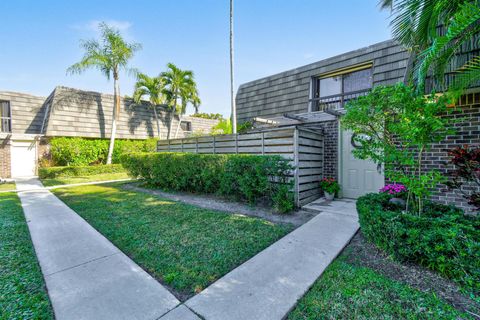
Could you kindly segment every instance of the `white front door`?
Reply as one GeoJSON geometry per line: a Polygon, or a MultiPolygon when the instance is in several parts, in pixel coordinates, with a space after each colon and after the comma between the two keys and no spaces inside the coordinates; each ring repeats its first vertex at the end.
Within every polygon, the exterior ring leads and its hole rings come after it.
{"type": "Polygon", "coordinates": [[[11,174],[13,178],[18,177],[23,177],[34,176],[36,172],[36,141],[17,141],[13,140],[11,146],[11,174]]]}
{"type": "Polygon", "coordinates": [[[376,192],[384,186],[384,175],[377,169],[377,165],[371,161],[357,159],[353,156],[352,151],[355,147],[353,146],[351,141],[352,135],[350,131],[342,131],[340,138],[340,148],[341,184],[343,197],[355,199],[367,193],[376,192]]]}

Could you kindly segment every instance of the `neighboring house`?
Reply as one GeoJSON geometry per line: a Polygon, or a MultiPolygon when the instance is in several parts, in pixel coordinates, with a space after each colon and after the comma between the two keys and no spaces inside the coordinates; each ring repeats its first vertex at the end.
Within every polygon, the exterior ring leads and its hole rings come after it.
{"type": "MultiPolygon", "coordinates": [[[[113,95],[62,87],[57,87],[47,98],[21,93],[0,91],[0,178],[35,175],[39,157],[48,152],[48,138],[61,136],[65,137],[110,138],[113,103],[113,95]]],[[[157,136],[157,128],[153,110],[144,105],[135,105],[131,99],[122,98],[121,110],[118,121],[116,138],[121,139],[145,139],[157,136]]],[[[194,133],[208,134],[213,126],[219,121],[185,116],[174,118],[172,128],[172,137],[184,137],[194,133]]],[[[159,107],[160,129],[162,139],[166,139],[168,114],[159,107]]]]}
{"type": "MultiPolygon", "coordinates": [[[[356,198],[368,192],[375,192],[384,185],[385,179],[383,173],[376,165],[369,161],[355,159],[351,152],[354,147],[351,142],[351,133],[340,130],[339,118],[344,112],[344,105],[349,100],[365,94],[374,86],[383,85],[391,85],[405,80],[405,76],[410,68],[410,54],[401,46],[390,40],[267,77],[243,84],[239,87],[236,99],[238,123],[253,121],[256,127],[278,127],[301,126],[323,133],[324,137],[323,153],[315,155],[323,164],[317,168],[318,179],[310,179],[301,186],[302,190],[319,189],[318,180],[323,177],[334,177],[340,181],[343,197],[356,198]]],[[[433,146],[432,150],[426,154],[426,167],[444,170],[448,157],[446,149],[465,144],[480,144],[480,93],[471,92],[459,101],[458,112],[466,119],[457,128],[457,135],[448,137],[443,143],[433,146]]],[[[454,203],[464,208],[469,207],[459,192],[448,192],[441,186],[437,189],[433,199],[443,203],[454,203]]],[[[460,65],[465,57],[472,54],[479,55],[478,51],[471,50],[459,55],[457,60],[460,65]]]]}

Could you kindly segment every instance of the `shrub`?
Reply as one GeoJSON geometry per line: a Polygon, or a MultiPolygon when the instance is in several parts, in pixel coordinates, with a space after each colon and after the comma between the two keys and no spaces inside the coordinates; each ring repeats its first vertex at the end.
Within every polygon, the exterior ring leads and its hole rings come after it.
{"type": "MultiPolygon", "coordinates": [[[[107,158],[109,143],[108,139],[91,139],[72,137],[55,137],[50,139],[50,152],[53,164],[56,166],[85,166],[95,164],[105,164],[107,158]]],[[[120,156],[125,153],[136,152],[152,152],[156,150],[156,139],[138,140],[122,140],[116,139],[114,150],[112,157],[112,163],[120,163],[120,156]]]]}
{"type": "Polygon", "coordinates": [[[208,119],[223,120],[224,118],[222,114],[216,113],[196,113],[190,116],[193,117],[208,119]]]}
{"type": "Polygon", "coordinates": [[[38,171],[39,177],[42,179],[51,179],[64,177],[88,176],[97,174],[118,173],[125,172],[125,169],[119,164],[115,164],[111,165],[84,166],[69,166],[57,167],[39,168],[38,171]]]}
{"type": "Polygon", "coordinates": [[[444,175],[439,171],[429,167],[425,169],[425,152],[429,151],[434,143],[439,143],[455,132],[453,125],[458,119],[443,116],[453,111],[448,106],[451,101],[450,96],[446,94],[439,96],[432,94],[427,97],[415,91],[412,87],[400,83],[394,86],[377,86],[368,94],[349,101],[345,107],[347,111],[341,122],[344,129],[351,130],[354,134],[352,138],[353,142],[359,146],[353,150],[354,156],[359,159],[370,159],[378,165],[383,165],[386,179],[404,184],[407,189],[407,210],[422,213],[425,201],[430,197],[434,188],[440,183],[446,181],[444,175]]]}
{"type": "Polygon", "coordinates": [[[357,207],[361,228],[367,239],[397,259],[403,261],[414,262],[436,271],[458,283],[468,290],[474,292],[477,296],[480,292],[480,217],[464,215],[462,210],[454,207],[426,202],[424,213],[420,215],[405,213],[395,209],[389,202],[391,196],[386,193],[365,195],[357,200],[357,207]]]}
{"type": "Polygon", "coordinates": [[[469,204],[473,206],[479,211],[480,209],[480,147],[473,147],[463,146],[455,148],[448,153],[452,157],[450,161],[455,167],[450,173],[452,180],[446,183],[449,188],[454,189],[458,189],[468,201],[469,204]],[[462,188],[462,185],[470,185],[472,190],[467,190],[467,188],[462,188]]]}
{"type": "Polygon", "coordinates": [[[122,163],[131,176],[144,178],[148,184],[168,190],[218,194],[231,197],[251,203],[257,203],[261,201],[265,201],[273,205],[279,212],[286,212],[292,210],[294,206],[294,201],[289,178],[292,168],[287,161],[279,156],[193,154],[185,153],[135,153],[122,156],[122,163]]]}

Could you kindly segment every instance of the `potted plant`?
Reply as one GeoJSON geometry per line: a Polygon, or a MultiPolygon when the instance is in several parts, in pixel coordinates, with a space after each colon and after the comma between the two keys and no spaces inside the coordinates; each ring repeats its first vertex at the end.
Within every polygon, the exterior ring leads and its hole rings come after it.
{"type": "Polygon", "coordinates": [[[340,186],[338,182],[333,178],[323,178],[320,183],[321,188],[324,192],[326,200],[330,201],[334,199],[335,194],[339,191],[340,191],[340,186]]]}

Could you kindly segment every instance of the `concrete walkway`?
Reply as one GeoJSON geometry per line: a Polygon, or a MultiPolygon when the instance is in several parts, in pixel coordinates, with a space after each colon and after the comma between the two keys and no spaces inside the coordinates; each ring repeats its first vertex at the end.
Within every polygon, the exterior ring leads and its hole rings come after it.
{"type": "Polygon", "coordinates": [[[320,199],[316,204],[320,213],[311,220],[255,256],[217,281],[199,294],[187,301],[185,305],[199,315],[208,320],[231,320],[235,319],[282,320],[306,292],[325,269],[349,242],[359,228],[354,200],[339,200],[327,203],[320,199]]]}
{"type": "Polygon", "coordinates": [[[57,319],[131,319],[198,320],[265,319],[279,320],[284,318],[354,235],[359,228],[354,200],[338,200],[333,202],[315,201],[308,210],[321,212],[308,222],[258,254],[211,285],[199,294],[182,304],[166,289],[125,255],[72,210],[41,185],[36,178],[16,180],[16,184],[28,224],[35,249],[46,283],[51,302],[57,319]]]}
{"type": "Polygon", "coordinates": [[[66,205],[42,186],[36,178],[16,180],[17,189],[28,224],[34,246],[46,283],[50,298],[57,320],[70,319],[157,319],[176,307],[180,303],[170,292],[143,270],[66,205]]]}

